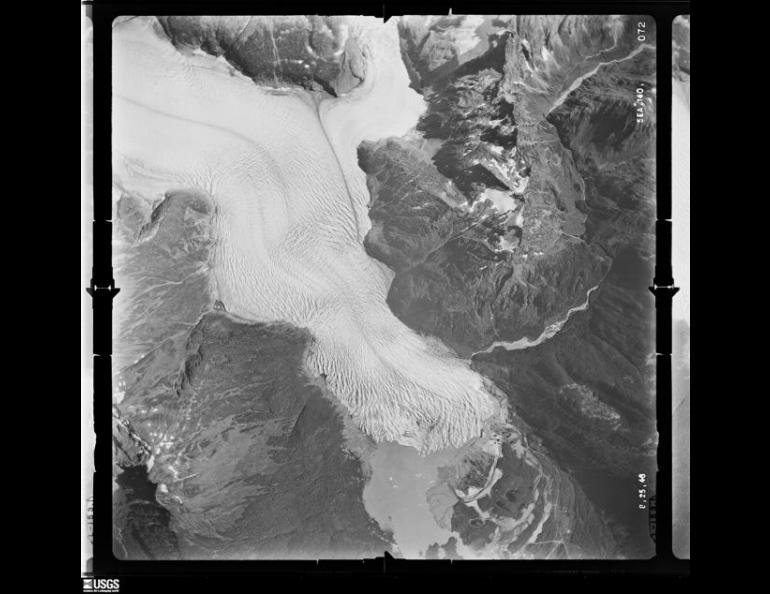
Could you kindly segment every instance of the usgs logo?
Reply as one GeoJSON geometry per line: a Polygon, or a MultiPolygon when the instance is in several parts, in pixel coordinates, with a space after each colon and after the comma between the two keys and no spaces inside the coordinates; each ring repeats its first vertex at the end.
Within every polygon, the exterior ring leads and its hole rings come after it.
{"type": "Polygon", "coordinates": [[[83,578],[83,592],[104,593],[108,592],[110,593],[119,592],[119,579],[93,578],[83,578]]]}

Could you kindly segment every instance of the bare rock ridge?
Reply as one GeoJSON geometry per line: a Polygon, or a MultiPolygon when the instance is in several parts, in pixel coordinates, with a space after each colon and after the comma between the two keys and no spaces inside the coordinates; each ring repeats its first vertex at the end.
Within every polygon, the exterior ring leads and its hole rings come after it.
{"type": "Polygon", "coordinates": [[[349,92],[363,80],[365,63],[360,49],[349,32],[345,17],[327,16],[261,16],[228,17],[208,16],[180,16],[158,17],[159,22],[171,41],[180,49],[199,50],[214,56],[220,56],[258,84],[269,87],[296,86],[337,96],[349,92]]]}
{"type": "MultiPolygon", "coordinates": [[[[475,46],[464,42],[453,27],[463,26],[460,18],[406,17],[400,26],[402,56],[411,69],[413,85],[423,93],[429,108],[418,124],[420,139],[404,138],[374,145],[364,143],[359,150],[361,168],[369,175],[372,231],[366,239],[367,250],[397,271],[388,300],[392,310],[410,326],[440,338],[465,356],[498,342],[537,337],[546,326],[583,301],[588,290],[598,284],[611,266],[603,249],[584,240],[587,211],[584,181],[569,150],[546,114],[566,88],[598,65],[628,55],[638,43],[633,33],[636,21],[601,17],[565,17],[560,20],[537,17],[486,17],[477,25],[475,46]],[[410,217],[399,214],[409,205],[410,217]]],[[[607,113],[595,113],[596,122],[607,113]]]]}

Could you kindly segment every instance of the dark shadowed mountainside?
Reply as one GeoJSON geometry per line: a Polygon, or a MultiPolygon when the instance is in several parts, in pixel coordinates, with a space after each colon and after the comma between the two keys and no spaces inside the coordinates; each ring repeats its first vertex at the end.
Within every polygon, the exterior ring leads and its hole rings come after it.
{"type": "Polygon", "coordinates": [[[282,87],[288,85],[298,85],[310,90],[323,91],[335,96],[348,92],[362,81],[365,75],[365,61],[356,43],[348,37],[346,18],[334,16],[262,16],[221,17],[217,16],[179,16],[157,17],[167,36],[180,49],[201,50],[211,55],[220,56],[258,84],[266,86],[282,87]]]}
{"type": "Polygon", "coordinates": [[[181,192],[169,194],[153,208],[126,194],[118,202],[117,276],[122,287],[121,298],[131,306],[118,306],[116,361],[126,361],[117,378],[123,397],[115,407],[116,512],[115,553],[126,558],[266,558],[379,555],[389,547],[388,538],[366,513],[361,497],[366,476],[358,455],[352,452],[343,434],[345,417],[321,383],[307,376],[302,363],[311,338],[307,331],[285,324],[252,324],[231,318],[222,303],[210,303],[206,267],[212,245],[209,222],[213,212],[209,201],[199,194],[181,192]]]}

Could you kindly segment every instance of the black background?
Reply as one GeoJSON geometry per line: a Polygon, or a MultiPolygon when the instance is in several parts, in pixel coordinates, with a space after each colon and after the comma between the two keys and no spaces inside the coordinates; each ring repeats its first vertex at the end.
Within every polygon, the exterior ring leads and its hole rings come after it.
{"type": "MultiPolygon", "coordinates": [[[[671,175],[672,20],[679,14],[691,14],[691,2],[372,2],[305,4],[298,2],[274,4],[251,2],[150,2],[144,1],[114,2],[85,2],[93,22],[93,111],[94,259],[91,286],[94,314],[94,413],[96,437],[94,491],[94,522],[92,572],[95,577],[120,577],[120,592],[193,586],[217,590],[238,585],[237,589],[259,589],[265,577],[309,577],[376,579],[399,582],[450,575],[458,587],[467,579],[475,588],[494,578],[508,577],[506,588],[516,588],[524,575],[547,577],[689,576],[691,562],[674,558],[671,548],[672,531],[671,348],[671,299],[676,290],[671,268],[671,175]],[[385,557],[359,561],[125,561],[114,558],[112,551],[112,389],[111,385],[112,299],[119,288],[114,287],[111,263],[111,20],[120,15],[249,14],[360,14],[385,17],[404,14],[447,14],[450,8],[454,14],[641,14],[652,16],[656,20],[657,84],[656,181],[657,185],[656,268],[650,287],[656,297],[658,449],[656,556],[649,560],[471,561],[410,561],[385,557]]],[[[699,554],[691,528],[691,548],[693,559],[699,554]]]]}

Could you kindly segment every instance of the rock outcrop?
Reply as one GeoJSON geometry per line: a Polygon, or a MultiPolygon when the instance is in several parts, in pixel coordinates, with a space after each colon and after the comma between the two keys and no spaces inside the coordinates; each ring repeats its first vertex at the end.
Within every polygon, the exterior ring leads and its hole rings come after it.
{"type": "Polygon", "coordinates": [[[349,92],[363,80],[365,64],[361,50],[349,32],[349,23],[347,17],[299,16],[227,16],[179,16],[157,17],[170,40],[181,50],[198,50],[222,58],[258,84],[269,87],[296,86],[337,96],[349,92]]]}

